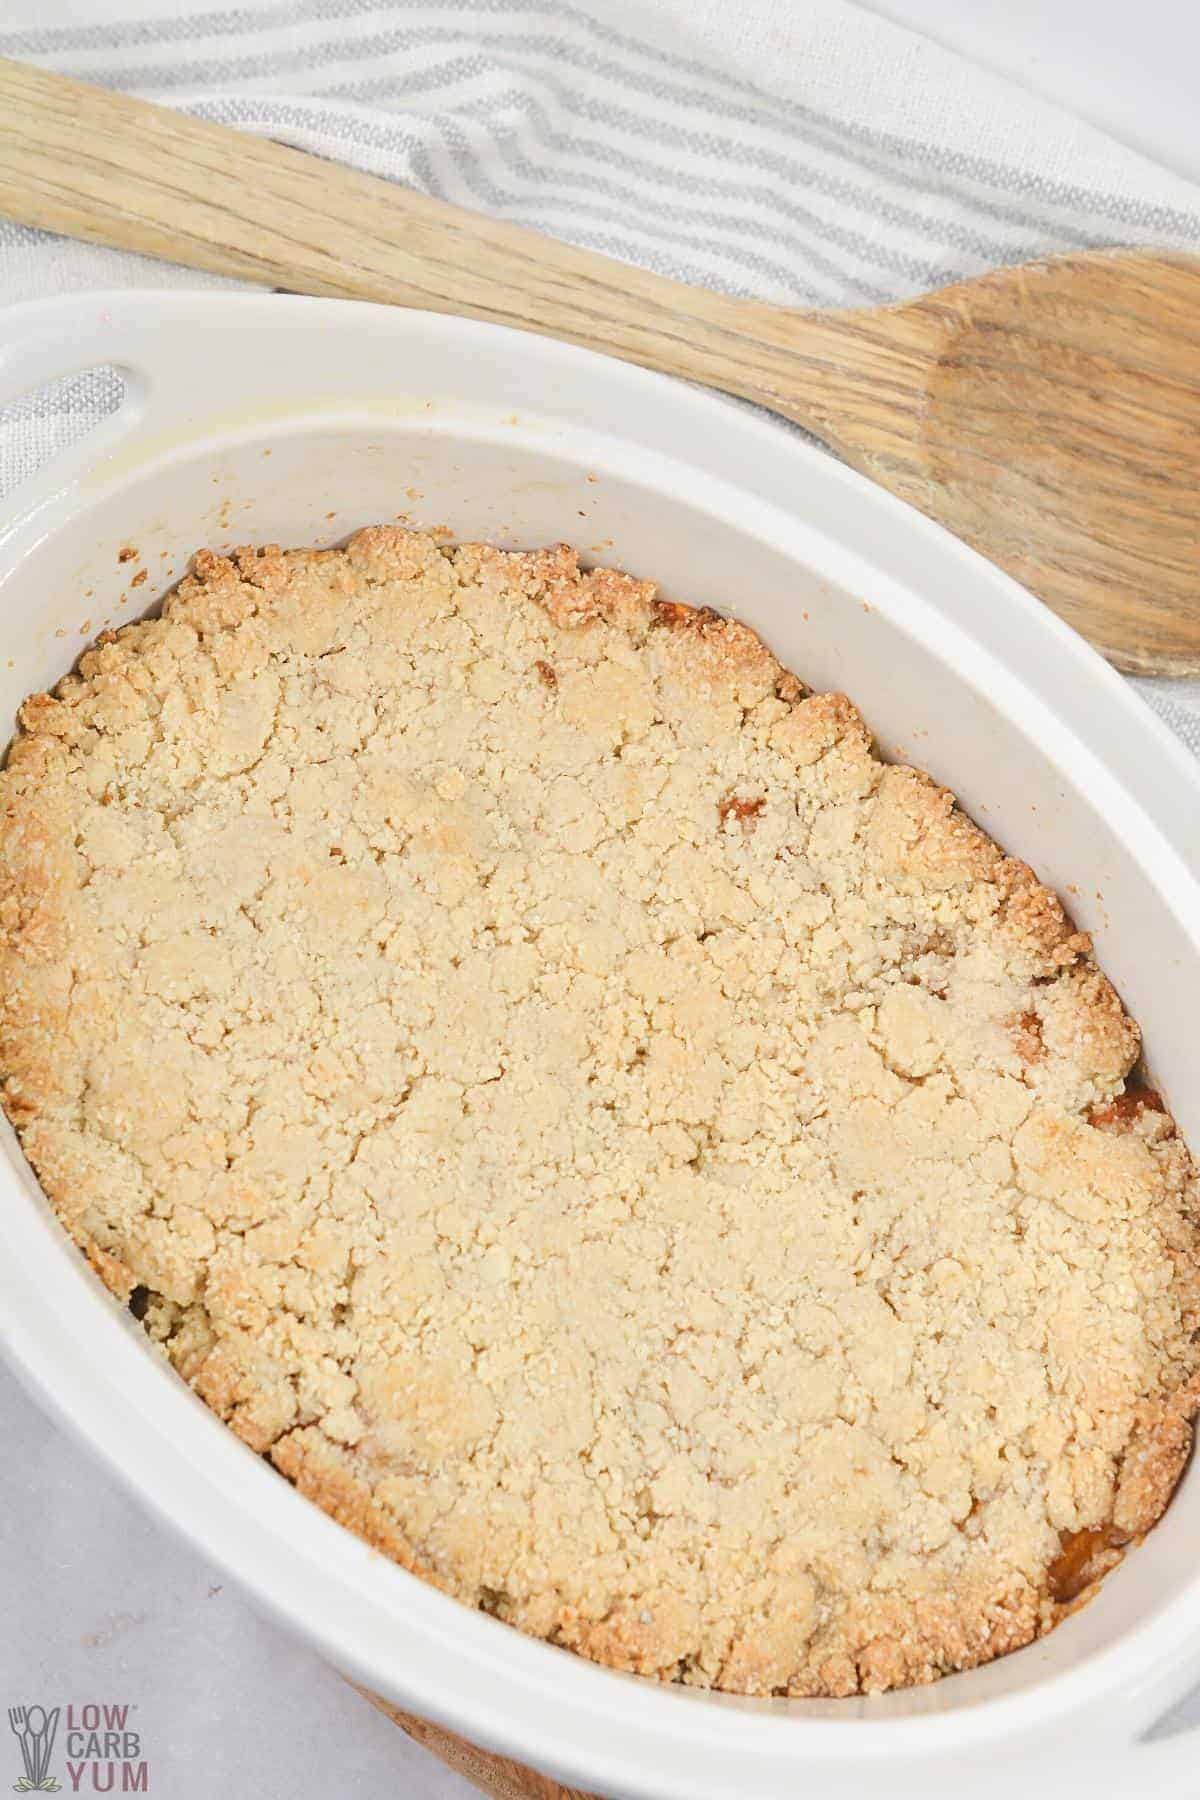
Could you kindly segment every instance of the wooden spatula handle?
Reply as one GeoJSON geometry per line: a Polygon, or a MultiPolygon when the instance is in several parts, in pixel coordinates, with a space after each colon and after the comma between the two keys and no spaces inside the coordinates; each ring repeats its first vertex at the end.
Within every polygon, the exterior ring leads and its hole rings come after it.
{"type": "Polygon", "coordinates": [[[1080,253],[1000,271],[901,304],[848,313],[800,311],[684,285],[263,139],[0,60],[0,212],[37,226],[300,292],[419,306],[546,334],[746,397],[810,429],[852,465],[929,515],[1040,595],[1123,669],[1191,675],[1200,670],[1196,504],[1200,489],[1200,340],[1196,327],[1200,261],[1144,252],[1080,253]]]}
{"type": "Polygon", "coordinates": [[[26,224],[301,293],[386,302],[469,316],[553,335],[662,370],[737,390],[739,354],[746,362],[743,391],[757,396],[763,376],[753,341],[739,340],[740,303],[556,241],[275,143],[0,58],[0,212],[26,224]]]}

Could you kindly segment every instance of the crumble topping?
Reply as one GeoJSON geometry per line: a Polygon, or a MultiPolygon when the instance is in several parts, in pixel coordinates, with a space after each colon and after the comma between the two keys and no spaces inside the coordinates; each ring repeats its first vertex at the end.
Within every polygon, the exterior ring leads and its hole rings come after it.
{"type": "Polygon", "coordinates": [[[0,786],[0,1069],[5,1107],[62,1222],[196,1392],[305,1494],[411,1570],[521,1628],[623,1669],[746,1693],[842,1694],[928,1680],[1012,1649],[1050,1627],[1162,1512],[1187,1456],[1197,1395],[1197,1192],[1190,1159],[1158,1097],[1128,1087],[1139,1035],[1056,899],[917,770],[883,765],[848,699],[806,692],[744,625],[671,602],[615,570],[581,571],[568,548],[516,555],[379,526],[334,552],[203,552],[159,618],[106,634],[53,694],[28,699],[0,786]]]}

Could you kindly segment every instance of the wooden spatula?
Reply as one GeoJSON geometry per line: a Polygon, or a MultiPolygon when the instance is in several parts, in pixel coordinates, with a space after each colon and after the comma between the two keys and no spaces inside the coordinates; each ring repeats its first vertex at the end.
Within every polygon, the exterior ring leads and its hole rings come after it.
{"type": "Polygon", "coordinates": [[[803,312],[686,286],[278,145],[0,59],[0,211],[28,224],[306,293],[397,303],[471,316],[556,336],[753,400],[813,431],[847,461],[945,525],[1032,589],[1125,671],[1200,674],[1200,259],[1119,249],[1058,257],[990,274],[899,305],[852,313],[803,312]]]}

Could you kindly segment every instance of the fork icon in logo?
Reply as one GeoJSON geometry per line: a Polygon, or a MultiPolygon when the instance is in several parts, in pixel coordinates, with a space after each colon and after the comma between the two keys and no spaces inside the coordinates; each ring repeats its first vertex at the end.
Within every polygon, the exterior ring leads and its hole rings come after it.
{"type": "Polygon", "coordinates": [[[40,1705],[9,1707],[8,1712],[10,1727],[20,1744],[25,1774],[12,1786],[15,1792],[57,1792],[61,1785],[48,1771],[60,1714],[60,1707],[48,1712],[40,1705]]]}

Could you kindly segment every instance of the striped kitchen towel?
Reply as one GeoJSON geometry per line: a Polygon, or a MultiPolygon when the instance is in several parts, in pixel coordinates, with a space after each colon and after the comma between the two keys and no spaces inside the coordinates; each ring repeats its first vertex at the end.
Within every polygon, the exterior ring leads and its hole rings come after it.
{"type": "MultiPolygon", "coordinates": [[[[0,15],[0,51],[291,143],[683,279],[804,306],[875,304],[1049,250],[1123,242],[1200,249],[1200,190],[1064,112],[844,0],[448,0],[251,0],[226,8],[180,0],[6,0],[0,15]]],[[[217,280],[0,223],[0,302],[101,285],[216,285],[217,280]]],[[[0,412],[0,494],[115,403],[115,391],[93,373],[0,412]]],[[[1200,683],[1137,683],[1154,706],[1200,752],[1200,683]]]]}

